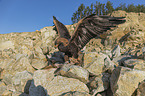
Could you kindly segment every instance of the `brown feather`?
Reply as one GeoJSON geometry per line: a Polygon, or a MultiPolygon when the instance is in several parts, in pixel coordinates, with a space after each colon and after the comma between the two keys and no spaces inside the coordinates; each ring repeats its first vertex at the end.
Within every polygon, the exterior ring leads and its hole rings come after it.
{"type": "Polygon", "coordinates": [[[66,39],[61,40],[61,39],[56,41],[62,41],[58,43],[60,44],[59,48],[61,52],[61,49],[66,55],[69,54],[69,56],[73,56],[74,58],[78,58],[78,53],[92,38],[99,37],[103,34],[106,33],[107,30],[110,30],[110,28],[115,27],[116,27],[116,25],[120,24],[125,22],[125,18],[124,20],[123,17],[118,17],[102,16],[98,16],[94,14],[91,15],[86,17],[85,17],[79,21],[77,27],[75,28],[73,36],[70,39],[70,36],[68,32],[68,31],[65,26],[61,23],[54,17],[54,20],[53,20],[60,37],[63,38],[69,39],[65,41],[64,40],[66,39]]]}
{"type": "Polygon", "coordinates": [[[66,27],[64,26],[66,25],[64,25],[56,19],[57,18],[53,16],[53,21],[55,25],[56,28],[53,29],[56,29],[57,33],[58,31],[59,37],[63,38],[70,39],[71,36],[70,35],[66,27]]]}

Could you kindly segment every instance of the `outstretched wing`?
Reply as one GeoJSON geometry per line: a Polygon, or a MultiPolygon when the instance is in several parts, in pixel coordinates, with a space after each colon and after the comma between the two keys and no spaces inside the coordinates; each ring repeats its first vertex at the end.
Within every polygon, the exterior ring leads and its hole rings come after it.
{"type": "Polygon", "coordinates": [[[69,38],[71,37],[66,27],[60,22],[56,19],[57,18],[53,16],[53,21],[55,25],[54,30],[56,30],[61,38],[71,39],[69,38]]]}
{"type": "Polygon", "coordinates": [[[69,45],[67,45],[71,48],[73,47],[75,50],[80,51],[91,39],[95,37],[99,37],[102,34],[108,30],[112,27],[115,27],[117,25],[125,22],[125,19],[122,19],[125,17],[118,17],[102,16],[98,16],[94,14],[92,15],[91,15],[82,19],[79,21],[77,26],[74,32],[74,34],[70,40],[69,45]]]}

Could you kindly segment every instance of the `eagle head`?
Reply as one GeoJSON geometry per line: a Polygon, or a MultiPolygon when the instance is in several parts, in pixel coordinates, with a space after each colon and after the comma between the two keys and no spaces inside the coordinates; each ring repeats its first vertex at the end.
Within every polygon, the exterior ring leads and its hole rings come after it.
{"type": "Polygon", "coordinates": [[[62,44],[65,48],[69,43],[68,39],[64,38],[57,38],[55,41],[55,47],[57,47],[62,44]]]}

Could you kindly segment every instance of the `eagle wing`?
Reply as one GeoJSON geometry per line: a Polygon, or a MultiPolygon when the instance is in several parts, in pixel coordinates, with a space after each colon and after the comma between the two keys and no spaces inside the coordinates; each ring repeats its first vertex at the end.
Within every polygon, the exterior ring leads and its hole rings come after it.
{"type": "Polygon", "coordinates": [[[60,38],[64,38],[69,40],[71,37],[66,27],[64,26],[66,25],[64,25],[56,19],[57,18],[53,16],[53,21],[55,25],[54,30],[58,33],[60,38]]]}
{"type": "MultiPolygon", "coordinates": [[[[76,27],[73,35],[69,42],[68,47],[69,45],[69,47],[74,49],[73,51],[77,52],[81,50],[92,38],[98,37],[102,34],[104,33],[112,27],[115,27],[117,25],[125,22],[125,19],[122,19],[125,17],[118,17],[102,16],[98,16],[95,14],[93,14],[84,18],[79,21],[77,27],[76,27]]],[[[77,54],[76,52],[75,54],[77,54]]]]}

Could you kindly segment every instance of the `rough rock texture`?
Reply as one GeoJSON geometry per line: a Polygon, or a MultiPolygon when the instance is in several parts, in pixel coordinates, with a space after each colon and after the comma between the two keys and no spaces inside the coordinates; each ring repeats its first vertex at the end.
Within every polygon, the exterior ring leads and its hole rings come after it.
{"type": "Polygon", "coordinates": [[[70,91],[74,91],[85,92],[89,93],[89,91],[86,85],[78,80],[76,79],[70,78],[59,76],[53,76],[55,75],[54,72],[57,69],[52,69],[48,70],[39,70],[34,73],[33,80],[30,87],[29,91],[31,96],[43,96],[39,94],[47,94],[51,96],[57,96],[63,93],[69,92],[70,91]]]}
{"type": "MultiPolygon", "coordinates": [[[[121,16],[126,17],[126,23],[120,25],[116,28],[107,31],[107,33],[100,36],[102,38],[94,38],[86,45],[82,51],[82,54],[78,54],[81,56],[81,66],[76,65],[72,65],[68,62],[64,62],[64,53],[58,51],[58,49],[54,47],[54,40],[59,37],[53,29],[53,26],[43,28],[39,31],[31,32],[13,33],[5,34],[0,34],[0,96],[59,96],[57,95],[64,96],[145,96],[145,13],[128,13],[124,11],[115,11],[110,15],[115,16],[121,16]]],[[[73,31],[76,26],[76,24],[72,25],[66,25],[72,36],[73,31]]]]}
{"type": "Polygon", "coordinates": [[[134,91],[138,86],[139,83],[145,79],[145,71],[136,70],[128,69],[130,68],[121,67],[117,67],[113,72],[110,78],[110,81],[111,89],[114,94],[114,96],[131,96],[134,91]]]}
{"type": "Polygon", "coordinates": [[[58,70],[55,74],[67,77],[74,78],[78,79],[86,84],[88,81],[89,75],[88,71],[79,66],[68,64],[64,64],[61,69],[58,70]]]}

